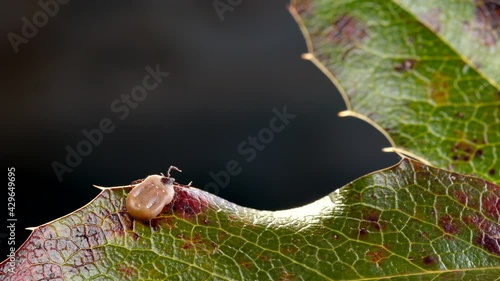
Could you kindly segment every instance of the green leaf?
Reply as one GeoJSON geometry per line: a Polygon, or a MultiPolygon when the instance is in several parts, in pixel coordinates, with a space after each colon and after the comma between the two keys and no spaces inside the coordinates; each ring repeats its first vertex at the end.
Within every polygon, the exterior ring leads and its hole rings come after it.
{"type": "Polygon", "coordinates": [[[392,168],[365,176],[311,204],[292,210],[269,212],[240,207],[198,189],[175,185],[176,197],[164,210],[162,214],[147,224],[132,219],[125,209],[125,199],[131,186],[106,189],[88,205],[62,218],[36,228],[17,253],[15,265],[10,265],[7,260],[0,264],[0,280],[266,280],[374,280],[383,277],[395,280],[492,280],[500,276],[500,187],[480,179],[463,176],[427,166],[413,160],[405,159],[392,168]]]}
{"type": "Polygon", "coordinates": [[[399,0],[386,1],[326,0],[292,0],[291,10],[305,35],[309,53],[303,57],[314,62],[337,86],[345,99],[347,110],[340,116],[356,116],[371,123],[387,136],[395,151],[419,159],[423,162],[464,174],[475,175],[500,184],[500,8],[497,1],[421,1],[399,0]]]}

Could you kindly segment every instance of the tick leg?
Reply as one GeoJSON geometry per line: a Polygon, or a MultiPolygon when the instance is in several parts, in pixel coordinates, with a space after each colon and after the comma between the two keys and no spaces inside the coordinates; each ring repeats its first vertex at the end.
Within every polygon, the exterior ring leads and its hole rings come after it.
{"type": "Polygon", "coordinates": [[[170,171],[173,170],[180,172],[182,172],[182,170],[181,170],[175,166],[170,166],[167,172],[167,177],[170,178],[170,171]]]}

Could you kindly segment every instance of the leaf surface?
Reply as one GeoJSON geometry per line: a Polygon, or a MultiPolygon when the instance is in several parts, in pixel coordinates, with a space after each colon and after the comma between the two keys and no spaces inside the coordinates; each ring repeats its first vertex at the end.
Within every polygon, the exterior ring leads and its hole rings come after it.
{"type": "Polygon", "coordinates": [[[0,279],[6,280],[298,280],[377,280],[382,277],[395,280],[492,280],[500,276],[500,187],[476,178],[468,177],[429,167],[413,160],[405,159],[394,167],[365,176],[313,203],[296,209],[272,212],[243,208],[200,190],[177,185],[174,201],[167,206],[161,215],[147,224],[132,219],[126,211],[124,203],[131,186],[106,189],[88,205],[62,218],[36,228],[17,254],[17,262],[13,268],[6,260],[0,266],[0,279]]]}
{"type": "Polygon", "coordinates": [[[493,1],[421,1],[399,0],[388,1],[334,0],[293,0],[290,9],[305,35],[309,53],[303,57],[314,62],[338,87],[346,102],[347,110],[341,116],[356,116],[369,122],[387,136],[395,151],[417,158],[425,163],[469,175],[475,175],[499,184],[500,176],[500,5],[493,1]]]}

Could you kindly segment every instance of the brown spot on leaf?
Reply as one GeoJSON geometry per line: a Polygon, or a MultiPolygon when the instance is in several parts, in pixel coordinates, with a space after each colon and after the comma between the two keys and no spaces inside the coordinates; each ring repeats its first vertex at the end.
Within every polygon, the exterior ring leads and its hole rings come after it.
{"type": "Polygon", "coordinates": [[[332,30],[327,34],[327,38],[331,40],[336,44],[347,45],[355,45],[362,41],[367,35],[366,30],[363,24],[358,20],[347,14],[343,14],[337,18],[334,22],[332,30]]]}
{"type": "Polygon", "coordinates": [[[134,231],[131,235],[131,237],[135,240],[137,240],[139,237],[140,236],[136,233],[134,231]]]}
{"type": "Polygon", "coordinates": [[[427,256],[425,256],[422,261],[424,261],[422,262],[426,265],[430,265],[434,263],[435,262],[435,258],[429,255],[427,256]]]}
{"type": "Polygon", "coordinates": [[[240,260],[239,265],[242,267],[246,269],[249,269],[253,267],[254,263],[255,262],[249,261],[241,261],[240,260]]]}
{"type": "Polygon", "coordinates": [[[394,67],[394,70],[398,72],[405,72],[414,68],[415,66],[416,61],[413,59],[405,59],[394,67]]]}
{"type": "Polygon", "coordinates": [[[368,231],[364,228],[360,228],[359,230],[359,234],[360,236],[364,236],[368,234],[368,231]]]}
{"type": "Polygon", "coordinates": [[[430,83],[430,92],[431,98],[435,103],[439,105],[442,104],[447,103],[449,99],[449,88],[450,90],[449,81],[449,77],[445,76],[444,76],[438,72],[436,72],[432,77],[432,79],[430,83]]]}
{"type": "MultiPolygon", "coordinates": [[[[453,155],[452,154],[452,159],[456,161],[459,160],[465,161],[469,161],[474,154],[475,156],[477,151],[476,151],[474,146],[473,145],[463,141],[454,144],[451,151],[452,151],[453,155]]],[[[482,151],[481,150],[480,155],[482,155],[482,151]]]]}
{"type": "Polygon", "coordinates": [[[282,274],[281,275],[278,279],[278,281],[295,281],[295,274],[287,272],[288,271],[282,270],[282,274]]]}
{"type": "Polygon", "coordinates": [[[496,174],[496,170],[493,168],[489,170],[488,173],[489,175],[494,176],[496,174]]]}
{"type": "Polygon", "coordinates": [[[366,225],[368,227],[372,230],[376,231],[380,231],[381,229],[381,225],[379,222],[379,214],[375,211],[371,211],[366,215],[364,216],[364,220],[369,223],[366,224],[366,223],[361,224],[364,226],[366,225]]]}
{"type": "Polygon", "coordinates": [[[157,229],[152,229],[154,230],[167,228],[168,229],[173,229],[174,225],[173,218],[171,217],[159,217],[151,220],[152,228],[153,226],[153,221],[156,228],[157,229]]]}
{"type": "Polygon", "coordinates": [[[182,249],[187,250],[194,250],[197,254],[201,253],[206,254],[212,254],[216,252],[217,250],[217,244],[216,244],[205,239],[198,233],[196,233],[191,237],[187,237],[183,235],[182,236],[182,240],[183,238],[184,242],[181,247],[182,249]]]}
{"type": "Polygon", "coordinates": [[[370,251],[366,253],[366,256],[371,262],[376,263],[379,265],[380,265],[381,261],[386,258],[386,252],[383,248],[379,248],[375,251],[370,251]]]}
{"type": "Polygon", "coordinates": [[[457,112],[456,115],[458,118],[463,118],[464,117],[464,113],[460,112],[457,112]]]}
{"type": "Polygon", "coordinates": [[[449,214],[446,214],[439,219],[439,224],[442,229],[447,233],[452,234],[456,234],[460,232],[459,226],[455,223],[449,214]]]}
{"type": "Polygon", "coordinates": [[[149,221],[150,226],[153,231],[154,232],[159,230],[159,220],[156,218],[154,218],[149,221]]]}

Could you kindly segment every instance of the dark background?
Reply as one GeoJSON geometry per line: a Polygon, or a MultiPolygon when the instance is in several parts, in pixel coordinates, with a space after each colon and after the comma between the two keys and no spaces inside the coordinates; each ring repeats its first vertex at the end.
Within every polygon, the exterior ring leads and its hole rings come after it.
{"type": "MultiPolygon", "coordinates": [[[[86,204],[100,192],[92,184],[107,186],[124,185],[150,174],[162,173],[173,163],[185,171],[174,176],[181,183],[192,181],[195,187],[203,188],[211,179],[208,172],[224,170],[228,160],[238,160],[243,170],[217,195],[240,205],[259,209],[274,210],[296,207],[311,202],[368,173],[396,163],[399,158],[393,154],[382,153],[380,148],[389,146],[388,141],[370,125],[353,118],[338,118],[337,113],[345,109],[344,102],[330,81],[311,63],[299,58],[307,50],[302,34],[287,10],[288,1],[244,1],[230,12],[224,12],[222,22],[210,1],[72,1],[60,8],[27,44],[21,44],[16,55],[7,37],[9,31],[21,35],[22,17],[30,19],[42,8],[34,1],[4,1],[0,6],[0,56],[2,107],[2,159],[4,168],[16,167],[16,247],[20,246],[30,233],[23,228],[42,224],[66,214],[86,204]],[[81,130],[97,129],[102,118],[110,118],[116,127],[72,172],[63,175],[63,181],[59,182],[51,166],[52,161],[65,162],[66,146],[75,147],[84,137],[81,130]],[[111,102],[141,83],[147,65],[157,66],[171,74],[123,121],[110,108],[111,102]],[[274,140],[248,164],[237,150],[238,145],[267,126],[275,108],[280,109],[286,105],[290,113],[299,115],[283,131],[275,135],[274,140]]],[[[4,225],[8,217],[6,199],[4,201],[0,225],[4,225]]],[[[1,261],[7,253],[6,239],[1,237],[1,261]]],[[[0,197],[7,198],[6,186],[0,197]]],[[[0,233],[8,233],[3,226],[0,233]]]]}

